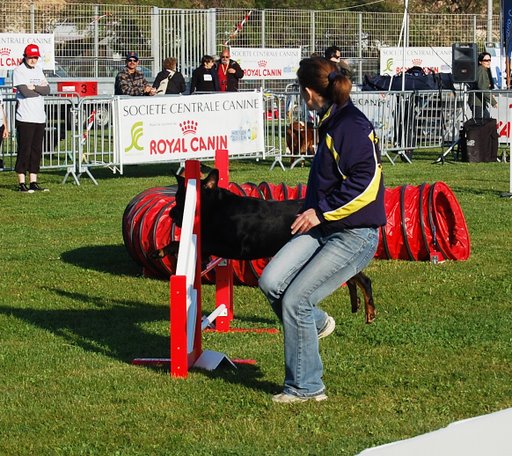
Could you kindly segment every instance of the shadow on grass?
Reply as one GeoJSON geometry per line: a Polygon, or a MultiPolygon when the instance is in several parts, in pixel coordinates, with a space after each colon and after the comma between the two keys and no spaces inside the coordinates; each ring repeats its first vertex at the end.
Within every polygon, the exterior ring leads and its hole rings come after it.
{"type": "Polygon", "coordinates": [[[141,276],[141,266],[136,263],[129,255],[124,245],[100,245],[96,246],[88,246],[82,247],[65,252],[61,254],[61,259],[65,262],[81,268],[104,272],[116,275],[137,276],[141,276]]]}
{"type": "MultiPolygon", "coordinates": [[[[68,291],[57,288],[50,287],[45,290],[80,304],[85,308],[65,309],[41,309],[0,306],[0,314],[13,316],[30,324],[51,332],[69,343],[84,350],[104,355],[130,364],[136,358],[169,358],[169,336],[156,333],[164,327],[168,329],[169,306],[150,306],[138,301],[105,299],[99,296],[68,291]],[[151,332],[152,327],[157,328],[155,332],[151,332]]],[[[263,376],[258,367],[250,365],[243,365],[238,369],[220,369],[211,372],[202,370],[198,371],[212,378],[219,378],[231,383],[242,384],[247,387],[267,392],[276,391],[277,385],[264,381],[257,380],[263,376]]]]}

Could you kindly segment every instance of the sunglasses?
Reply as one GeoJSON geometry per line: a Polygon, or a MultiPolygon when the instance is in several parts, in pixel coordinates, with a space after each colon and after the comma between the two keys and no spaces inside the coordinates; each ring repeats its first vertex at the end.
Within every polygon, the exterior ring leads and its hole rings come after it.
{"type": "Polygon", "coordinates": [[[138,59],[127,59],[127,62],[138,62],[138,59]]]}
{"type": "Polygon", "coordinates": [[[221,58],[230,58],[230,56],[228,55],[222,55],[221,58]]]}
{"type": "Polygon", "coordinates": [[[482,59],[482,62],[491,62],[491,59],[482,59]]]}

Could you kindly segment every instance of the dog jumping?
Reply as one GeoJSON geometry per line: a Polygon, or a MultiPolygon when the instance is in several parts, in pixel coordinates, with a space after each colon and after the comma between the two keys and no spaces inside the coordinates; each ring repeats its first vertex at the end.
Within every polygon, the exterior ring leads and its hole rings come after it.
{"type": "MultiPolygon", "coordinates": [[[[226,189],[218,187],[219,175],[218,170],[214,169],[201,181],[201,237],[202,253],[204,257],[215,256],[228,259],[249,260],[272,257],[292,237],[290,227],[293,221],[302,208],[303,200],[289,200],[279,201],[239,196],[226,189]]],[[[362,271],[347,281],[353,313],[357,312],[360,307],[360,301],[357,291],[358,287],[363,294],[365,305],[365,315],[366,323],[371,323],[376,315],[373,298],[371,281],[362,271]]],[[[186,190],[184,177],[177,175],[178,187],[175,197],[175,205],[170,211],[170,216],[179,228],[182,225],[186,190]]],[[[173,241],[167,246],[152,253],[152,258],[162,258],[167,255],[174,255],[178,253],[179,241],[173,241]]]]}

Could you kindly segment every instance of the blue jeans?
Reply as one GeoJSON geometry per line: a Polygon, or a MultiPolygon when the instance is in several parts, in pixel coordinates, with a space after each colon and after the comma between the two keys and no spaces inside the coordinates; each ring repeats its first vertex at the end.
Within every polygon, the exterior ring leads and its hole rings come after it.
{"type": "Polygon", "coordinates": [[[322,379],[323,367],[318,348],[318,333],[326,323],[327,314],[316,305],[331,294],[345,282],[366,267],[375,254],[378,244],[378,230],[374,228],[365,228],[349,229],[323,236],[317,227],[307,233],[295,236],[276,254],[265,268],[259,280],[259,286],[269,301],[274,311],[283,324],[285,361],[285,378],[283,392],[298,396],[312,396],[322,393],[325,389],[322,379]]]}

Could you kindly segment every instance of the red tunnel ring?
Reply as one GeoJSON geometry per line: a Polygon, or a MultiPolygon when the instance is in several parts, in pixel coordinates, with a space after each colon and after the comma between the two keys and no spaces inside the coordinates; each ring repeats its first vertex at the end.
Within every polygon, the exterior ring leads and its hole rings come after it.
{"type": "MultiPolygon", "coordinates": [[[[437,182],[431,185],[425,184],[416,187],[407,185],[385,190],[385,205],[387,217],[386,226],[381,228],[379,243],[375,258],[380,259],[397,259],[417,261],[429,261],[431,252],[440,252],[446,259],[457,260],[466,260],[470,254],[470,238],[463,212],[454,194],[444,182],[437,182]]],[[[174,204],[175,186],[148,189],[133,198],[124,211],[122,225],[123,239],[129,254],[143,269],[145,274],[155,277],[168,278],[175,270],[175,258],[154,259],[149,256],[151,252],[168,244],[170,240],[179,240],[179,229],[169,216],[169,210],[174,204]]],[[[252,183],[238,184],[229,182],[228,189],[238,195],[277,200],[304,198],[307,186],[299,184],[295,187],[289,187],[282,183],[277,185],[263,182],[258,185],[252,183]]],[[[262,271],[269,259],[232,260],[234,275],[237,283],[255,286],[262,271]]],[[[203,278],[206,283],[213,283],[216,275],[212,270],[203,278]]]]}

